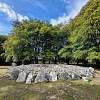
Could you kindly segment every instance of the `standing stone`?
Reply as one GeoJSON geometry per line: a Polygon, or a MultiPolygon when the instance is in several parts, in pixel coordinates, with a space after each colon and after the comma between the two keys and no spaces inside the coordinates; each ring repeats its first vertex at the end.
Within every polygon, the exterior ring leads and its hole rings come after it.
{"type": "Polygon", "coordinates": [[[18,77],[16,81],[17,82],[25,82],[27,74],[25,73],[27,72],[22,71],[24,72],[20,72],[18,77]]]}
{"type": "Polygon", "coordinates": [[[13,62],[12,65],[12,67],[16,67],[17,64],[13,62]]]}
{"type": "Polygon", "coordinates": [[[32,72],[30,72],[26,80],[26,84],[31,84],[33,77],[32,72]]]}
{"type": "Polygon", "coordinates": [[[49,75],[50,75],[50,80],[53,81],[57,81],[57,76],[56,72],[51,71],[49,75]]]}

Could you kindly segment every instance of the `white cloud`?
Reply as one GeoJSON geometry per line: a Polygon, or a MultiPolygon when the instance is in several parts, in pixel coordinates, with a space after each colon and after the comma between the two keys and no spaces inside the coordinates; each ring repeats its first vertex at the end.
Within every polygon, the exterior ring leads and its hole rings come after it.
{"type": "Polygon", "coordinates": [[[21,21],[26,19],[26,20],[30,19],[26,16],[24,16],[14,11],[10,6],[5,3],[0,2],[0,11],[7,15],[11,20],[17,20],[21,21]]]}
{"type": "Polygon", "coordinates": [[[68,16],[64,13],[63,16],[61,16],[56,19],[51,19],[50,23],[54,26],[55,25],[63,23],[64,24],[68,22],[69,22],[70,17],[68,16]]]}
{"type": "MultiPolygon", "coordinates": [[[[50,23],[53,25],[62,24],[60,23],[64,24],[69,22],[71,18],[72,19],[76,17],[74,16],[77,16],[81,9],[88,1],[89,0],[76,0],[78,1],[74,0],[72,1],[76,4],[74,4],[69,14],[68,15],[65,13],[64,12],[63,16],[60,16],[56,19],[51,19],[50,23]],[[75,3],[75,2],[76,2],[77,3],[75,3]]],[[[68,7],[68,3],[69,5],[71,0],[60,0],[62,1],[66,4],[65,8],[67,9],[65,10],[68,10],[67,5],[68,7]]]]}

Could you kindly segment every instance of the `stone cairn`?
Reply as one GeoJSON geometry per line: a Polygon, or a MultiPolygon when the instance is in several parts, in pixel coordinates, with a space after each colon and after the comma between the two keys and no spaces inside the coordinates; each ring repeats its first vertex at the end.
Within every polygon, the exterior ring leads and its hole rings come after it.
{"type": "Polygon", "coordinates": [[[63,80],[77,80],[84,79],[86,81],[91,80],[89,79],[93,78],[94,70],[94,68],[90,67],[82,67],[73,65],[69,65],[59,64],[60,65],[52,64],[32,64],[28,65],[24,65],[16,66],[11,66],[13,67],[9,68],[10,74],[10,79],[15,80],[17,81],[15,82],[22,82],[27,84],[31,84],[33,82],[35,83],[47,81],[46,82],[52,81],[63,80]]]}

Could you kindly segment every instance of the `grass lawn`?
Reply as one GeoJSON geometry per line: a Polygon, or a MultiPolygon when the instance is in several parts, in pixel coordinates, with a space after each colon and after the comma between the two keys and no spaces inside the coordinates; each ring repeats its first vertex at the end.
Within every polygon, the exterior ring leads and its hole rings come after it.
{"type": "Polygon", "coordinates": [[[6,67],[2,66],[0,66],[0,77],[7,75],[8,71],[8,69],[6,67]]]}
{"type": "MultiPolygon", "coordinates": [[[[0,100],[100,100],[100,80],[97,80],[95,79],[91,82],[90,83],[82,81],[83,80],[75,81],[61,81],[61,80],[54,82],[44,83],[46,82],[40,83],[36,83],[38,84],[33,83],[32,85],[26,85],[23,83],[16,83],[15,81],[11,80],[10,80],[6,77],[2,77],[4,78],[0,78],[0,100]]],[[[0,70],[4,70],[2,69],[0,69],[0,70]]]]}

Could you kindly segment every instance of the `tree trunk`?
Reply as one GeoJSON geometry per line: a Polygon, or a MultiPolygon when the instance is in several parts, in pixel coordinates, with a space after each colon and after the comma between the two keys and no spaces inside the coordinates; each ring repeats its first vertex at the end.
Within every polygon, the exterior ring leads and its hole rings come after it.
{"type": "Polygon", "coordinates": [[[54,62],[56,65],[57,63],[57,57],[55,57],[54,62]]]}
{"type": "Polygon", "coordinates": [[[43,64],[45,64],[45,58],[43,56],[42,63],[43,64]]]}
{"type": "Polygon", "coordinates": [[[49,59],[49,65],[51,63],[49,59]]]}

